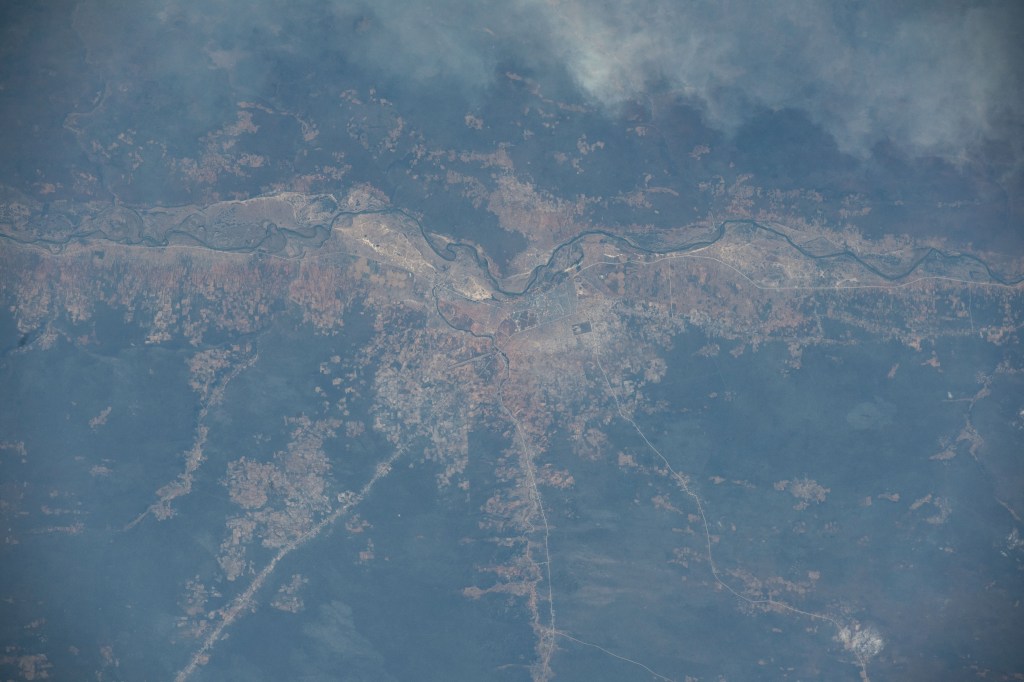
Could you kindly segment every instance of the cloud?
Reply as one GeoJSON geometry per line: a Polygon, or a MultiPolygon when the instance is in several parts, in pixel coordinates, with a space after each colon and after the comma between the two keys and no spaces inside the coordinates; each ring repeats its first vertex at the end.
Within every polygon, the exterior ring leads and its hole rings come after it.
{"type": "Polygon", "coordinates": [[[889,139],[910,153],[960,159],[978,154],[986,141],[999,140],[1015,159],[1024,157],[1024,5],[1017,0],[920,1],[706,0],[459,0],[351,2],[311,0],[201,3],[194,0],[153,0],[127,6],[110,0],[85,0],[76,12],[91,59],[152,69],[162,78],[174,74],[195,99],[217,89],[208,82],[209,54],[235,55],[248,70],[238,69],[235,82],[242,91],[278,91],[279,82],[307,72],[332,78],[328,64],[387,79],[401,87],[431,89],[457,96],[485,92],[506,63],[532,67],[538,80],[566,71],[586,95],[614,110],[620,103],[644,96],[651,87],[670,87],[697,105],[711,127],[732,133],[761,110],[799,109],[834,137],[842,151],[866,157],[877,142],[889,139]],[[283,64],[292,70],[278,77],[283,64]]]}
{"type": "Polygon", "coordinates": [[[799,108],[830,132],[844,151],[865,155],[874,143],[887,138],[916,154],[934,154],[956,158],[976,148],[986,139],[1011,140],[1019,146],[1024,115],[1024,50],[1020,35],[1024,25],[1024,7],[1017,2],[829,3],[783,0],[779,2],[670,2],[651,0],[570,0],[557,3],[529,2],[542,9],[552,35],[552,47],[565,60],[579,85],[591,96],[611,106],[641,96],[652,83],[665,82],[700,105],[710,125],[733,131],[757,108],[799,108]]]}

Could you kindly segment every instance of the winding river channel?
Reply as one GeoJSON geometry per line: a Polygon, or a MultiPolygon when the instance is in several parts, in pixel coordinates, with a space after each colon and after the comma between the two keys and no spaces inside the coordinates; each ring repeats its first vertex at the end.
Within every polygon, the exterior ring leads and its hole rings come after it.
{"type": "MultiPolygon", "coordinates": [[[[1012,276],[998,272],[985,261],[971,254],[923,247],[909,263],[900,263],[890,270],[845,247],[819,254],[772,225],[752,220],[727,220],[720,222],[711,234],[686,242],[662,247],[645,246],[634,238],[600,229],[584,230],[553,247],[546,261],[534,267],[521,288],[508,289],[478,245],[463,241],[451,241],[428,229],[416,215],[402,208],[389,207],[343,210],[333,196],[323,195],[309,198],[326,209],[329,221],[301,226],[286,227],[267,220],[248,225],[250,234],[232,234],[216,225],[207,225],[205,210],[176,209],[186,217],[174,226],[153,230],[148,211],[119,206],[103,210],[79,227],[59,236],[33,235],[31,228],[18,233],[0,232],[0,241],[60,254],[68,245],[107,241],[123,245],[157,248],[172,246],[191,246],[231,254],[261,254],[293,260],[301,259],[311,250],[317,250],[327,242],[338,221],[368,215],[394,216],[414,224],[422,239],[438,258],[451,264],[463,254],[471,257],[495,294],[507,300],[533,294],[564,279],[568,271],[581,263],[584,253],[576,247],[595,236],[642,256],[671,257],[712,246],[740,228],[782,240],[797,253],[806,258],[827,263],[851,263],[887,282],[897,283],[925,270],[928,276],[940,277],[954,269],[969,272],[969,278],[949,277],[973,284],[1017,285],[1024,281],[1024,275],[1012,276]],[[294,247],[292,255],[285,253],[287,246],[294,247]],[[211,238],[207,232],[220,236],[220,240],[211,238]]],[[[53,219],[44,208],[38,217],[32,216],[25,223],[41,222],[53,219]]]]}

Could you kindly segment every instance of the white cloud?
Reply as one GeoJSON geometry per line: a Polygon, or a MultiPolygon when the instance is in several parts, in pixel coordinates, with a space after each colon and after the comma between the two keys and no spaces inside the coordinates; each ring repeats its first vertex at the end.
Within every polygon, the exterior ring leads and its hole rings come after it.
{"type": "Polygon", "coordinates": [[[754,108],[800,108],[831,133],[844,151],[865,154],[876,141],[888,138],[916,153],[932,153],[953,157],[966,153],[985,138],[1011,138],[1018,144],[1024,107],[1024,41],[1020,41],[1024,12],[1017,3],[925,3],[915,6],[897,3],[745,2],[697,2],[565,0],[561,2],[526,2],[541,11],[551,29],[553,49],[565,60],[582,89],[611,106],[641,94],[651,81],[663,80],[694,99],[704,109],[709,123],[728,130],[736,127],[754,108]]]}

